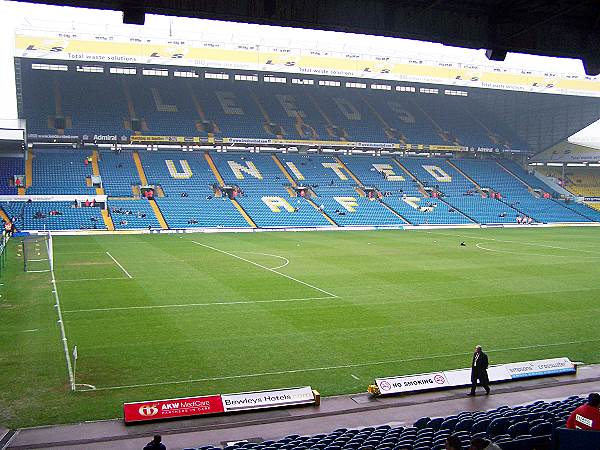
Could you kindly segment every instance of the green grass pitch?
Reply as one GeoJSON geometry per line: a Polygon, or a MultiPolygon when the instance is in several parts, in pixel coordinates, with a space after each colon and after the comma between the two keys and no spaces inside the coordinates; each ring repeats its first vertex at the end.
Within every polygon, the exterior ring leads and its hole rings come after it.
{"type": "Polygon", "coordinates": [[[600,228],[549,228],[541,229],[452,229],[431,231],[315,232],[54,237],[55,275],[69,348],[78,347],[76,378],[80,390],[70,393],[66,361],[49,273],[24,273],[17,238],[10,241],[7,269],[1,279],[0,423],[12,427],[120,417],[122,402],[309,385],[327,395],[363,392],[375,377],[467,367],[474,344],[483,344],[493,363],[562,356],[588,363],[600,363],[600,228]]]}

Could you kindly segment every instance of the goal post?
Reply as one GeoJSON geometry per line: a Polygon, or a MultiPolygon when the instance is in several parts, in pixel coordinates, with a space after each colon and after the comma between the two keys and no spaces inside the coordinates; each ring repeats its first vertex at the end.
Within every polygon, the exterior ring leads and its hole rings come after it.
{"type": "Polygon", "coordinates": [[[24,272],[37,273],[49,272],[53,270],[53,258],[52,235],[49,233],[35,235],[25,236],[22,241],[23,245],[23,256],[24,272]]]}
{"type": "Polygon", "coordinates": [[[6,264],[6,249],[9,238],[8,234],[3,231],[5,230],[2,230],[2,236],[0,242],[0,276],[1,278],[5,270],[6,264]]]}

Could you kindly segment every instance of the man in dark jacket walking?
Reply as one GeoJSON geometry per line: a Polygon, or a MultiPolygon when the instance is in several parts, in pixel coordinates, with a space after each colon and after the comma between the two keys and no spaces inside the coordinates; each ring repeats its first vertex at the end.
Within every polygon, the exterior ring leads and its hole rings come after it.
{"type": "Polygon", "coordinates": [[[488,395],[490,393],[489,380],[487,372],[488,364],[488,358],[487,354],[483,352],[481,346],[477,344],[473,356],[471,370],[471,390],[468,396],[474,396],[478,379],[488,395]]]}

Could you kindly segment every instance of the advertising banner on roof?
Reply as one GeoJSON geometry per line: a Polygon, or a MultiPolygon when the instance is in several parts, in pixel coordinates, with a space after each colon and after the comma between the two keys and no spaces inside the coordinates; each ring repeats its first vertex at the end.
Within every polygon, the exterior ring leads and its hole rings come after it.
{"type": "Polygon", "coordinates": [[[318,75],[442,84],[458,86],[589,96],[600,96],[600,84],[595,77],[580,75],[550,73],[542,71],[526,71],[495,66],[423,59],[419,57],[363,54],[332,50],[316,50],[312,48],[275,47],[264,45],[241,44],[234,42],[201,41],[181,39],[119,36],[94,34],[83,32],[53,32],[42,30],[18,30],[15,37],[15,56],[25,58],[130,64],[144,64],[285,72],[303,76],[318,75]]]}

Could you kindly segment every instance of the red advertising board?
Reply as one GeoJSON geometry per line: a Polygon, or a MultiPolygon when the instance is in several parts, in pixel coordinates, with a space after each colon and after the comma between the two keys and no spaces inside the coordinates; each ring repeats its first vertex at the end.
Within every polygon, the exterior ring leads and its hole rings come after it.
{"type": "Polygon", "coordinates": [[[220,395],[192,397],[164,400],[128,403],[124,403],[124,419],[126,423],[165,419],[208,414],[222,413],[224,410],[222,400],[220,395]]]}

